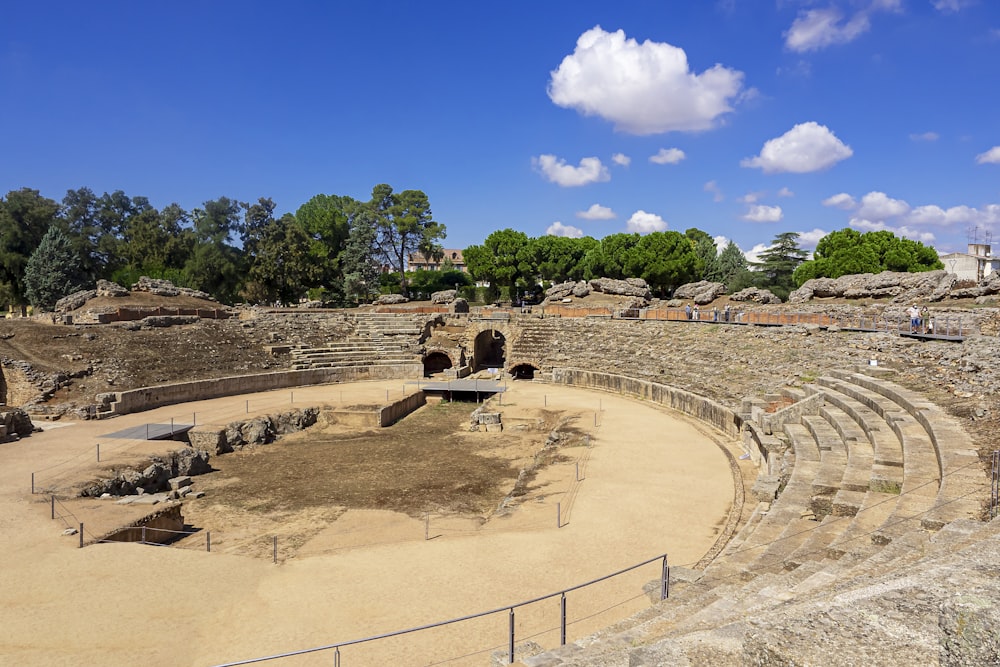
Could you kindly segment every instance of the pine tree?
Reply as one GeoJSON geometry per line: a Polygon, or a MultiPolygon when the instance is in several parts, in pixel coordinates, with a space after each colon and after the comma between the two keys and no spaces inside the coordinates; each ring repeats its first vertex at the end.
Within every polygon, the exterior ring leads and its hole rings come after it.
{"type": "Polygon", "coordinates": [[[25,287],[25,296],[34,307],[51,310],[59,299],[84,288],[86,281],[82,268],[81,260],[69,238],[57,226],[51,226],[27,261],[23,280],[25,287]]]}

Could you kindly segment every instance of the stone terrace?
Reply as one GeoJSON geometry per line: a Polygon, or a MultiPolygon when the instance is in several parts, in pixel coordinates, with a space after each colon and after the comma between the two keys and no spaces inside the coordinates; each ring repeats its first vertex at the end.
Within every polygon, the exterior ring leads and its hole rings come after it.
{"type": "Polygon", "coordinates": [[[770,401],[746,401],[747,444],[761,456],[760,476],[753,490],[760,501],[752,516],[715,560],[702,570],[673,568],[671,597],[643,613],[601,633],[549,653],[521,659],[525,666],[540,667],[560,665],[765,664],[866,664],[880,659],[892,664],[996,664],[1000,653],[995,631],[1000,614],[993,603],[1000,595],[1000,521],[979,523],[988,491],[977,455],[959,426],[934,405],[883,376],[835,370],[802,389],[788,389],[779,404],[793,403],[772,413],[764,410],[770,401]]]}

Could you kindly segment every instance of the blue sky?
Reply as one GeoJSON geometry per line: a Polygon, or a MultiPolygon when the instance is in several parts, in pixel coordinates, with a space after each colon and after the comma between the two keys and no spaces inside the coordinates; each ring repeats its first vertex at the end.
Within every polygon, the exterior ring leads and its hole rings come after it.
{"type": "Polygon", "coordinates": [[[836,228],[888,229],[948,252],[996,234],[1000,225],[1000,3],[995,0],[767,0],[485,3],[463,2],[9,2],[0,25],[0,147],[0,192],[29,186],[56,200],[76,187],[146,196],[158,208],[175,201],[188,210],[220,195],[243,200],[272,197],[281,212],[292,211],[318,192],[367,199],[374,184],[426,191],[436,219],[448,227],[447,247],[465,247],[506,226],[537,236],[549,233],[602,237],[613,232],[699,228],[751,252],[783,231],[800,231],[804,248],[836,228]]]}

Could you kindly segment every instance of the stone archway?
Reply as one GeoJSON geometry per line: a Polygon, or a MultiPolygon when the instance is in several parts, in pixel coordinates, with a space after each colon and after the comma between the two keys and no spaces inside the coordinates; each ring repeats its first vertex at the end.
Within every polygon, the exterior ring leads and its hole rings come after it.
{"type": "Polygon", "coordinates": [[[506,339],[503,333],[495,329],[489,329],[481,332],[476,336],[474,343],[472,371],[476,372],[485,368],[504,368],[506,359],[506,339]]]}
{"type": "Polygon", "coordinates": [[[520,363],[511,367],[510,374],[513,379],[534,379],[535,373],[539,372],[539,368],[532,364],[524,363],[520,363]]]}
{"type": "Polygon", "coordinates": [[[426,378],[432,375],[453,367],[453,362],[451,358],[443,352],[430,352],[423,358],[423,373],[426,378]]]}

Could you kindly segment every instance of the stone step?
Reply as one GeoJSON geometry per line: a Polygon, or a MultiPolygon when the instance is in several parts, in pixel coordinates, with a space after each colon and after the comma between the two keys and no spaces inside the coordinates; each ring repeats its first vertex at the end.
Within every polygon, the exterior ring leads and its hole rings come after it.
{"type": "Polygon", "coordinates": [[[841,436],[847,449],[848,460],[844,473],[841,488],[846,490],[857,491],[866,491],[870,486],[874,458],[872,446],[864,432],[843,410],[829,405],[825,405],[820,408],[820,415],[826,419],[841,436]]]}

